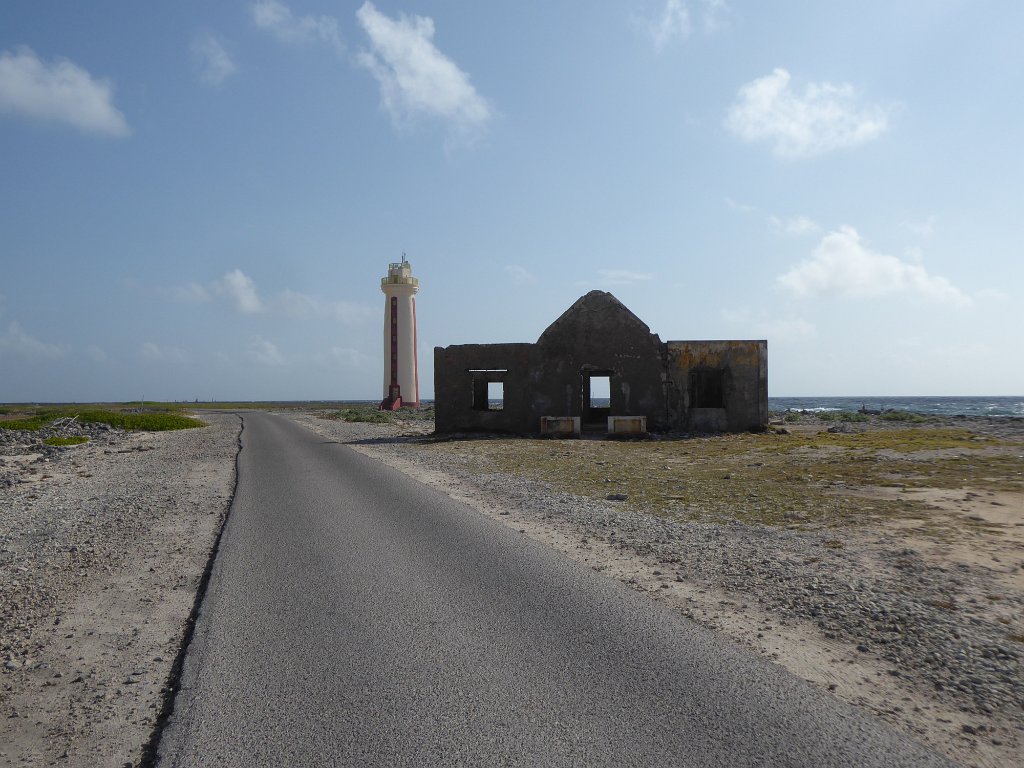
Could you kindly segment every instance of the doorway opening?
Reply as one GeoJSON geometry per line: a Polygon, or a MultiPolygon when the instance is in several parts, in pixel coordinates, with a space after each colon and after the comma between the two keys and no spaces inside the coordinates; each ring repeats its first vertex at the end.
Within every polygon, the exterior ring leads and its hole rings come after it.
{"type": "Polygon", "coordinates": [[[584,370],[582,374],[582,425],[595,429],[605,429],[607,425],[607,419],[611,412],[611,379],[614,372],[606,370],[584,370]]]}

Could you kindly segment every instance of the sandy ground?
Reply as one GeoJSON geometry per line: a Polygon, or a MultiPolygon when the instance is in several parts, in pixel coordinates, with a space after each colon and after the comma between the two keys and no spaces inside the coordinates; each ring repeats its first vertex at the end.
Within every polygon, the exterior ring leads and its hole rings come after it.
{"type": "Polygon", "coordinates": [[[213,423],[204,430],[125,435],[108,446],[88,445],[66,449],[44,463],[36,463],[37,454],[4,457],[5,469],[25,468],[17,485],[0,491],[5,514],[0,520],[0,572],[4,576],[3,596],[16,610],[5,617],[2,640],[6,649],[0,676],[0,766],[140,766],[167,702],[172,675],[203,573],[232,496],[239,421],[235,416],[203,416],[213,423]]]}

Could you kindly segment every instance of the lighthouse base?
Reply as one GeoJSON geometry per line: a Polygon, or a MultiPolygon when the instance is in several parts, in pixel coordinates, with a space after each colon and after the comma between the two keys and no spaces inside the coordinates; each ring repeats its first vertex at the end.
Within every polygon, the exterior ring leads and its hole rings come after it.
{"type": "Polygon", "coordinates": [[[389,397],[384,399],[379,406],[379,410],[384,411],[396,411],[402,407],[402,400],[400,396],[393,398],[389,397]]]}
{"type": "Polygon", "coordinates": [[[379,410],[383,411],[387,410],[394,411],[402,407],[401,387],[396,383],[393,383],[389,386],[387,394],[379,406],[379,410]]]}

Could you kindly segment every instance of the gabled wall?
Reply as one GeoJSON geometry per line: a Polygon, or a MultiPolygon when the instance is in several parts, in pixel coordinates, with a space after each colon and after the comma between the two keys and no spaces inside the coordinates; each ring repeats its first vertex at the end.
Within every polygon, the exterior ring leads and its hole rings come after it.
{"type": "Polygon", "coordinates": [[[593,291],[581,298],[543,332],[535,346],[535,416],[538,424],[541,416],[586,416],[583,381],[587,375],[608,375],[610,380],[610,412],[616,415],[644,415],[659,414],[663,408],[662,377],[662,343],[656,334],[610,293],[593,291]]]}

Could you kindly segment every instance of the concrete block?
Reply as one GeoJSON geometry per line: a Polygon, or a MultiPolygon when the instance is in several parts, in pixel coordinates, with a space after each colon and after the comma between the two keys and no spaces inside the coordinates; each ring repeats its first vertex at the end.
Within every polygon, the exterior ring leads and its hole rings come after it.
{"type": "Polygon", "coordinates": [[[647,420],[645,416],[609,416],[607,420],[608,428],[608,434],[611,436],[625,436],[642,435],[647,433],[647,420]]]}
{"type": "Polygon", "coordinates": [[[556,437],[578,437],[581,433],[581,417],[555,417],[545,416],[541,418],[541,426],[540,430],[542,435],[556,437]]]}

